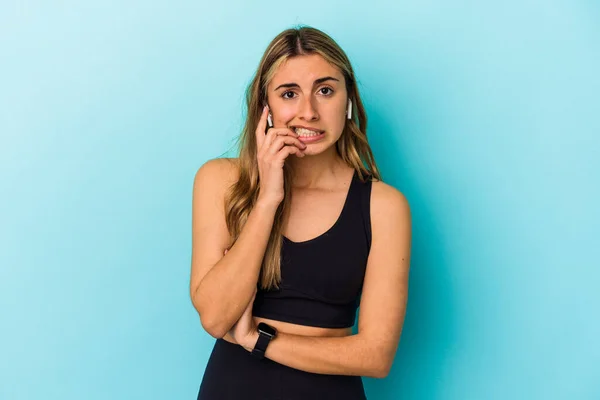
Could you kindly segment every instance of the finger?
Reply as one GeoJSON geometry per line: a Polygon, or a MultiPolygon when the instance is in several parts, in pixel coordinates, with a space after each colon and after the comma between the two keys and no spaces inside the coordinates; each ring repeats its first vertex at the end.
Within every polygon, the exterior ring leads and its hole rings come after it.
{"type": "Polygon", "coordinates": [[[265,106],[262,111],[255,133],[257,144],[257,148],[261,148],[263,144],[265,139],[265,135],[267,120],[268,110],[268,106],[265,105],[265,106]]]}
{"type": "Polygon", "coordinates": [[[276,158],[284,162],[290,154],[295,154],[299,157],[303,157],[305,155],[304,151],[294,146],[286,146],[277,154],[276,158]]]}
{"type": "Polygon", "coordinates": [[[281,150],[284,146],[289,145],[297,147],[301,150],[306,150],[307,145],[298,139],[293,137],[282,136],[277,138],[276,138],[273,144],[270,148],[271,155],[274,155],[281,150]]]}
{"type": "Polygon", "coordinates": [[[264,146],[270,147],[275,140],[279,137],[282,136],[286,136],[294,138],[298,138],[299,136],[293,130],[286,128],[271,128],[268,132],[263,145],[264,146]]]}

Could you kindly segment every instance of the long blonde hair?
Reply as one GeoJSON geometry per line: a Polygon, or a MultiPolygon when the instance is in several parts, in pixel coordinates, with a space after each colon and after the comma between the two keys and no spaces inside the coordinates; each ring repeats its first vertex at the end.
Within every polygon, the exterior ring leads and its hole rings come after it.
{"type": "MultiPolygon", "coordinates": [[[[295,56],[317,54],[339,69],[344,75],[347,92],[352,102],[352,119],[346,122],[342,135],[336,143],[336,151],[343,161],[357,171],[360,180],[364,182],[367,176],[382,180],[366,136],[367,118],[359,93],[351,64],[345,53],[332,38],[320,30],[306,26],[300,26],[283,31],[272,40],[265,51],[255,74],[246,91],[247,116],[243,130],[237,141],[239,166],[240,172],[238,181],[232,185],[226,195],[225,204],[226,223],[235,243],[258,197],[260,186],[257,159],[257,146],[255,132],[263,107],[267,99],[267,87],[279,66],[286,60],[295,56]]],[[[284,199],[280,204],[276,212],[273,226],[263,260],[259,282],[262,289],[278,288],[281,281],[281,251],[283,239],[283,223],[287,218],[291,202],[291,172],[284,164],[284,199]]]]}

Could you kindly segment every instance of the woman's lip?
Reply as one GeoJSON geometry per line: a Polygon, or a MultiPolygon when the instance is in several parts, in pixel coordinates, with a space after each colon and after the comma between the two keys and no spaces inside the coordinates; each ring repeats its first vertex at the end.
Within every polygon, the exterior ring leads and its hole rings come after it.
{"type": "Polygon", "coordinates": [[[316,136],[298,136],[298,138],[301,142],[305,143],[309,143],[320,140],[325,136],[325,133],[323,132],[316,136]]]}
{"type": "Polygon", "coordinates": [[[322,130],[301,126],[293,126],[291,127],[294,131],[299,128],[300,128],[308,130],[315,132],[321,133],[325,132],[322,130]]]}

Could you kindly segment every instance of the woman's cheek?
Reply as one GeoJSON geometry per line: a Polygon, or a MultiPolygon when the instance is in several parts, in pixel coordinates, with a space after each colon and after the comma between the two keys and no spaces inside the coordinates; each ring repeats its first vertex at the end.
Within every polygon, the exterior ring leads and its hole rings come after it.
{"type": "Polygon", "coordinates": [[[287,121],[288,122],[294,119],[296,112],[293,110],[287,109],[285,109],[280,111],[276,117],[276,119],[280,121],[283,125],[287,125],[287,121]]]}

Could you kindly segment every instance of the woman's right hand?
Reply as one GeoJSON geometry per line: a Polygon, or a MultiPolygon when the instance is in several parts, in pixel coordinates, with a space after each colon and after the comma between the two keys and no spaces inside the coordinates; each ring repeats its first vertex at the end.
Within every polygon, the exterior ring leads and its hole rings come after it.
{"type": "Polygon", "coordinates": [[[290,129],[286,128],[269,128],[265,135],[265,130],[267,126],[268,107],[264,107],[262,114],[255,132],[257,145],[257,158],[259,173],[260,191],[259,198],[279,204],[284,199],[283,172],[283,167],[286,159],[289,155],[294,154],[299,157],[304,157],[304,151],[307,147],[303,142],[298,139],[298,135],[290,129]]]}

